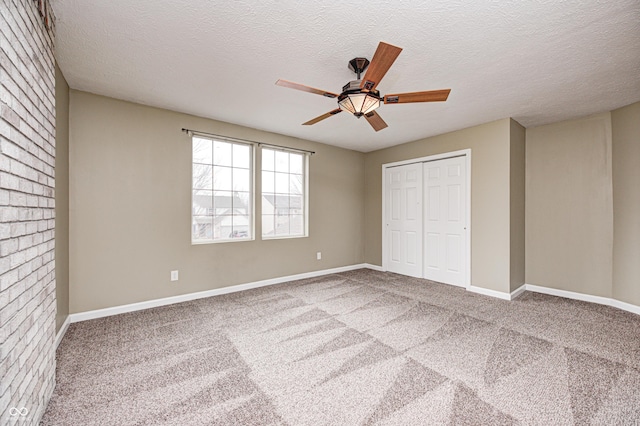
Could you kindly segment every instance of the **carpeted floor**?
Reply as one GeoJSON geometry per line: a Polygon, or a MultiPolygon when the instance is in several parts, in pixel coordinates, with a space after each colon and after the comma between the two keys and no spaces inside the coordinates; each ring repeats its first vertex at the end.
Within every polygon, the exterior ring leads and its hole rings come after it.
{"type": "Polygon", "coordinates": [[[617,309],[528,292],[510,302],[467,292],[463,289],[393,274],[363,269],[111,317],[71,325],[57,352],[57,386],[42,423],[46,425],[409,425],[437,424],[486,425],[532,424],[549,425],[577,424],[640,425],[640,317],[617,309]]]}

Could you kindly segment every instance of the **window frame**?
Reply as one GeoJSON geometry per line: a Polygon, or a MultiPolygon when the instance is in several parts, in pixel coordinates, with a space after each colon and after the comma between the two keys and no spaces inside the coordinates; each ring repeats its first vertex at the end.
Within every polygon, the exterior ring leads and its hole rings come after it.
{"type": "MultiPolygon", "coordinates": [[[[256,172],[256,148],[253,142],[226,138],[218,136],[198,134],[194,133],[191,137],[191,208],[190,221],[191,219],[190,233],[191,245],[199,245],[236,242],[256,241],[256,228],[255,224],[256,214],[256,172]],[[220,142],[230,144],[233,152],[233,145],[242,145],[248,147],[250,152],[249,165],[249,200],[250,206],[247,210],[249,217],[249,236],[246,238],[236,238],[228,237],[216,239],[194,239],[194,226],[196,225],[195,218],[201,216],[210,216],[208,215],[196,215],[194,209],[194,199],[195,193],[198,189],[194,188],[194,171],[196,164],[204,164],[194,162],[194,142],[196,138],[211,141],[213,154],[213,143],[220,142]]],[[[216,218],[214,202],[209,210],[213,210],[212,218],[216,218]]],[[[216,191],[212,182],[211,192],[213,198],[216,191]]],[[[234,169],[242,169],[234,166],[230,166],[232,174],[234,169]]]]}
{"type": "MultiPolygon", "coordinates": [[[[260,193],[255,195],[260,198],[260,233],[261,239],[266,241],[271,240],[293,239],[300,238],[309,238],[309,162],[310,152],[269,145],[260,146],[260,149],[260,193]],[[302,188],[303,192],[302,196],[303,210],[302,219],[303,217],[303,234],[295,235],[290,234],[269,236],[264,234],[263,224],[264,198],[264,183],[262,178],[264,170],[264,150],[274,151],[274,158],[276,152],[285,152],[288,154],[302,155],[302,171],[303,183],[302,188]]],[[[290,171],[286,174],[291,175],[290,171]]],[[[274,187],[274,195],[276,194],[274,187]]],[[[274,169],[272,172],[276,172],[274,169]]]]}

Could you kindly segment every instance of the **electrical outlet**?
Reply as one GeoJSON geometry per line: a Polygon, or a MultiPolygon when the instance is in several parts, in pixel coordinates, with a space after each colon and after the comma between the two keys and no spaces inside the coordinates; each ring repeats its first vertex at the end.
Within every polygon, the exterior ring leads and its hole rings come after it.
{"type": "Polygon", "coordinates": [[[179,277],[179,273],[178,270],[174,270],[172,271],[171,272],[171,281],[178,281],[179,277]]]}
{"type": "Polygon", "coordinates": [[[322,258],[322,254],[321,252],[317,252],[317,260],[321,260],[322,258]]]}

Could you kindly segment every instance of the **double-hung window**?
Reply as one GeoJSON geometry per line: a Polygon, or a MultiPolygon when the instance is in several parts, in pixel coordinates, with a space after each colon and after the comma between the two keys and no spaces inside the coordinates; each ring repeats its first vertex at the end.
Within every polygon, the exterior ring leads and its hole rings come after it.
{"type": "Polygon", "coordinates": [[[262,235],[263,239],[279,238],[303,237],[308,235],[307,216],[307,179],[308,157],[306,153],[292,152],[262,147],[262,235]]]}
{"type": "Polygon", "coordinates": [[[258,192],[254,192],[254,155],[256,143],[229,138],[193,133],[192,138],[192,215],[191,238],[193,244],[253,240],[255,236],[254,204],[257,196],[261,195],[261,239],[295,238],[308,236],[308,152],[270,146],[261,146],[261,187],[258,192]]]}
{"type": "Polygon", "coordinates": [[[253,145],[193,135],[192,143],[192,243],[205,243],[225,241],[253,240],[253,196],[253,145]]]}

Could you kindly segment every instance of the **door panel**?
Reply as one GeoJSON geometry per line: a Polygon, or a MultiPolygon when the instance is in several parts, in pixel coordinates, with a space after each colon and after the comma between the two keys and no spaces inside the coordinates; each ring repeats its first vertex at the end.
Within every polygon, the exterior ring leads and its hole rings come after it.
{"type": "Polygon", "coordinates": [[[425,260],[424,277],[431,280],[461,286],[466,285],[466,226],[466,199],[466,157],[456,157],[424,163],[425,173],[425,220],[425,260]]]}
{"type": "Polygon", "coordinates": [[[393,262],[400,262],[401,258],[401,249],[400,251],[401,244],[400,231],[392,230],[391,233],[391,243],[390,260],[393,262]]]}
{"type": "Polygon", "coordinates": [[[388,244],[386,256],[388,260],[387,267],[389,271],[416,277],[422,277],[423,251],[422,245],[423,241],[423,211],[422,204],[423,188],[422,163],[417,163],[397,167],[387,168],[385,173],[386,185],[385,204],[387,222],[385,225],[388,244]]]}
{"type": "Polygon", "coordinates": [[[428,172],[427,174],[429,179],[439,179],[440,175],[440,168],[427,168],[428,172]]]}
{"type": "Polygon", "coordinates": [[[461,272],[460,263],[460,256],[459,254],[462,249],[461,243],[461,239],[459,235],[448,234],[447,236],[446,251],[447,249],[446,264],[446,268],[448,272],[452,272],[457,273],[461,272]]]}
{"type": "Polygon", "coordinates": [[[436,233],[431,233],[427,232],[426,237],[426,242],[425,259],[427,268],[437,268],[439,263],[439,257],[438,252],[440,244],[439,241],[440,235],[436,233]]]}
{"type": "Polygon", "coordinates": [[[421,172],[422,171],[417,168],[411,168],[407,170],[406,171],[406,182],[409,183],[417,183],[418,179],[419,179],[418,175],[420,174],[421,176],[421,172]]]}
{"type": "Polygon", "coordinates": [[[448,185],[447,188],[448,192],[447,196],[448,206],[447,210],[448,218],[449,222],[457,222],[461,220],[460,214],[462,213],[460,208],[461,202],[461,187],[458,183],[453,185],[448,185]]]}
{"type": "Polygon", "coordinates": [[[418,238],[417,233],[413,232],[406,232],[406,260],[407,264],[411,265],[415,265],[418,263],[418,259],[421,254],[416,252],[418,251],[417,242],[418,238]]]}
{"type": "Polygon", "coordinates": [[[418,203],[417,205],[418,199],[417,188],[407,188],[405,194],[406,192],[406,203],[405,207],[406,211],[406,219],[411,221],[415,221],[420,219],[420,212],[418,212],[418,203]]]}
{"type": "Polygon", "coordinates": [[[428,186],[427,189],[428,194],[427,215],[427,221],[438,221],[440,212],[440,186],[428,186]]]}
{"type": "Polygon", "coordinates": [[[401,182],[401,178],[402,174],[401,171],[397,170],[390,170],[390,183],[396,184],[400,184],[401,182]]]}
{"type": "Polygon", "coordinates": [[[391,219],[397,221],[401,219],[401,188],[394,188],[391,192],[391,219]]]}

